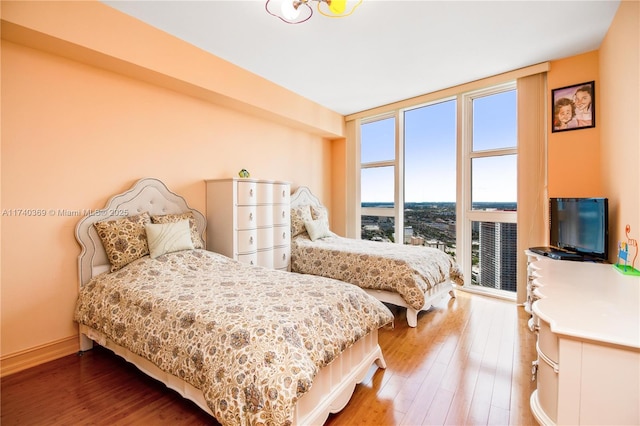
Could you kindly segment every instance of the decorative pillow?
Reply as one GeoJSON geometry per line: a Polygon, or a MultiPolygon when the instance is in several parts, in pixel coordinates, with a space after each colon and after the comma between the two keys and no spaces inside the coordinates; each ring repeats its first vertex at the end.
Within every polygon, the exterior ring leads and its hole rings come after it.
{"type": "Polygon", "coordinates": [[[151,258],[155,258],[164,254],[182,250],[194,249],[191,232],[188,218],[180,221],[160,224],[154,224],[150,223],[145,226],[150,255],[151,258]]]}
{"type": "Polygon", "coordinates": [[[295,237],[306,232],[305,223],[307,221],[311,221],[312,219],[310,207],[309,205],[303,205],[291,209],[291,238],[295,237]]]}
{"type": "Polygon", "coordinates": [[[204,246],[198,230],[195,218],[192,212],[186,212],[179,214],[166,214],[168,215],[151,216],[152,223],[157,224],[174,223],[183,220],[188,219],[189,223],[191,237],[193,244],[193,248],[198,249],[202,249],[204,246]]]}
{"type": "Polygon", "coordinates": [[[324,206],[311,206],[311,212],[313,220],[320,220],[324,221],[327,225],[328,228],[329,224],[328,211],[324,206]]]}
{"type": "Polygon", "coordinates": [[[312,241],[322,238],[328,237],[332,235],[325,221],[321,220],[313,220],[311,221],[305,221],[305,227],[312,241]]]}
{"type": "Polygon", "coordinates": [[[108,259],[111,264],[111,272],[115,272],[135,260],[149,254],[145,226],[150,220],[149,213],[145,212],[139,215],[124,217],[116,220],[97,222],[94,226],[104,246],[108,259]]]}

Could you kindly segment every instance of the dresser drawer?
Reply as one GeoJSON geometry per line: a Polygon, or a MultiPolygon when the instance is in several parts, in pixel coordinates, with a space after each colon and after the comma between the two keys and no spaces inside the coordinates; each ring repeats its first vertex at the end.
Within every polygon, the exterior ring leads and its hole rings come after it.
{"type": "Polygon", "coordinates": [[[283,226],[274,226],[272,231],[273,235],[273,245],[276,246],[290,245],[290,228],[287,224],[283,226]]]}
{"type": "Polygon", "coordinates": [[[273,223],[273,209],[272,205],[259,205],[255,208],[257,209],[257,227],[271,227],[273,223]]]}
{"type": "Polygon", "coordinates": [[[255,252],[257,249],[257,232],[256,228],[251,230],[241,230],[237,231],[237,254],[245,254],[251,252],[255,252]]]}
{"type": "Polygon", "coordinates": [[[248,264],[253,266],[257,266],[258,264],[258,258],[257,252],[252,253],[244,254],[239,254],[236,259],[242,263],[248,264]]]}
{"type": "Polygon", "coordinates": [[[271,249],[274,244],[274,235],[272,227],[267,227],[263,228],[258,228],[257,231],[258,238],[257,245],[257,250],[271,249]]]}
{"type": "Polygon", "coordinates": [[[558,390],[559,376],[552,365],[541,355],[539,353],[538,360],[538,367],[536,376],[537,384],[537,391],[539,403],[544,412],[554,423],[557,422],[558,406],[558,390]]]}
{"type": "Polygon", "coordinates": [[[273,205],[273,223],[276,225],[288,225],[290,222],[290,209],[289,205],[273,205]]]}
{"type": "Polygon", "coordinates": [[[290,184],[282,184],[274,183],[273,186],[273,203],[278,204],[285,204],[290,205],[290,184]]]}
{"type": "Polygon", "coordinates": [[[290,245],[285,247],[278,247],[274,248],[273,255],[273,264],[275,269],[288,269],[290,258],[290,245]]]}
{"type": "Polygon", "coordinates": [[[538,321],[539,330],[538,339],[538,345],[539,349],[548,359],[557,364],[559,361],[559,354],[558,339],[557,335],[553,333],[550,329],[549,323],[540,319],[536,317],[538,321]]]}
{"type": "Polygon", "coordinates": [[[257,206],[237,206],[237,230],[243,230],[252,229],[257,227],[257,206]]]}
{"type": "Polygon", "coordinates": [[[237,201],[238,205],[255,205],[257,202],[257,183],[252,181],[237,181],[237,201]]]}
{"type": "Polygon", "coordinates": [[[269,249],[265,250],[261,250],[257,252],[258,260],[258,265],[264,267],[273,269],[274,265],[274,253],[273,249],[269,249]]]}
{"type": "Polygon", "coordinates": [[[257,185],[257,204],[273,204],[273,185],[269,182],[258,182],[257,185]]]}

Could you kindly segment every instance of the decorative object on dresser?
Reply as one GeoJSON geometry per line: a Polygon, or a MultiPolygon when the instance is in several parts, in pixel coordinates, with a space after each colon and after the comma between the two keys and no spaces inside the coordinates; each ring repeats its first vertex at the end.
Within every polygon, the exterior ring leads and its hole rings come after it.
{"type": "Polygon", "coordinates": [[[206,227],[204,215],[188,206],[184,198],[172,192],[158,179],[148,178],[139,181],[129,190],[111,198],[104,209],[81,219],[76,226],[76,237],[82,250],[78,258],[80,285],[74,318],[79,325],[81,351],[89,350],[95,342],[131,362],[142,371],[194,402],[224,425],[262,423],[312,425],[324,423],[330,413],[340,411],[348,403],[357,383],[370,374],[373,362],[383,369],[385,365],[378,339],[378,328],[392,323],[393,315],[383,304],[352,285],[320,277],[303,276],[237,262],[224,255],[197,248],[206,227]],[[146,228],[155,219],[162,229],[166,226],[181,234],[180,241],[191,237],[192,241],[179,245],[160,245],[164,252],[155,257],[145,249],[127,250],[134,242],[148,248],[146,228]],[[129,255],[126,260],[108,250],[129,255]],[[118,261],[116,271],[110,260],[118,261]],[[122,211],[127,216],[113,216],[122,211]]]}
{"type": "Polygon", "coordinates": [[[530,397],[531,412],[541,425],[605,424],[609,425],[640,424],[640,312],[640,278],[617,273],[606,263],[575,262],[551,259],[527,250],[526,253],[533,268],[532,330],[537,332],[537,358],[533,363],[533,377],[537,388],[530,397]]]}
{"type": "Polygon", "coordinates": [[[621,273],[629,275],[640,276],[640,271],[634,267],[638,254],[638,242],[636,239],[630,238],[630,225],[627,224],[625,228],[626,241],[620,241],[618,244],[618,255],[616,263],[614,264],[614,268],[621,273]],[[630,257],[630,247],[635,249],[633,256],[630,257]]]}
{"type": "Polygon", "coordinates": [[[290,262],[290,186],[288,182],[242,178],[206,180],[206,211],[208,224],[207,235],[207,249],[217,252],[244,263],[288,271],[290,262]]]}
{"type": "Polygon", "coordinates": [[[329,230],[328,210],[307,187],[299,187],[291,197],[291,271],[296,272],[329,277],[357,285],[382,302],[389,303],[406,308],[407,323],[411,327],[417,327],[417,312],[429,310],[433,304],[447,294],[454,298],[453,282],[462,285],[462,275],[456,262],[449,254],[434,248],[340,237],[329,230]]]}

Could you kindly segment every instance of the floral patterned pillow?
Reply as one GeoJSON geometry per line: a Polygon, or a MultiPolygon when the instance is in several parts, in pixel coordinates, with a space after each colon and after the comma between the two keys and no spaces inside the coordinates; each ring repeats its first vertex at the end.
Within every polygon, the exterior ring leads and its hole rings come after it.
{"type": "Polygon", "coordinates": [[[291,209],[291,239],[299,235],[307,232],[306,230],[305,223],[312,220],[311,210],[309,205],[303,205],[291,209]]]}
{"type": "Polygon", "coordinates": [[[311,211],[313,220],[319,220],[325,223],[327,228],[329,227],[328,210],[323,206],[311,206],[311,211]]]}
{"type": "Polygon", "coordinates": [[[179,221],[187,219],[189,220],[189,224],[192,242],[195,249],[201,249],[204,247],[203,242],[198,231],[197,225],[194,216],[192,212],[186,212],[179,214],[166,214],[168,215],[151,216],[152,223],[157,224],[162,224],[179,222],[179,221]]]}
{"type": "Polygon", "coordinates": [[[151,222],[150,215],[146,212],[136,216],[130,216],[114,220],[94,223],[94,226],[104,246],[108,259],[111,264],[111,272],[115,272],[135,260],[149,254],[145,225],[151,222]]]}

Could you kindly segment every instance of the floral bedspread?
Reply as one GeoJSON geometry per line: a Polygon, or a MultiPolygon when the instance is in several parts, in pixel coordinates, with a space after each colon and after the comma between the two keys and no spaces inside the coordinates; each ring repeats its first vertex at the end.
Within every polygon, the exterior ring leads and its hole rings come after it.
{"type": "Polygon", "coordinates": [[[100,331],[116,343],[153,362],[160,368],[181,378],[202,391],[209,407],[222,425],[267,424],[286,425],[291,423],[295,401],[308,391],[317,372],[360,338],[371,331],[394,321],[391,312],[382,304],[356,287],[334,280],[245,265],[205,250],[189,250],[162,255],[154,260],[146,256],[131,263],[119,271],[99,275],[84,286],[80,293],[75,312],[76,321],[100,331]]]}
{"type": "Polygon", "coordinates": [[[333,236],[312,241],[305,233],[292,240],[291,267],[292,271],[302,273],[328,277],[351,283],[363,288],[385,290],[397,293],[414,309],[420,310],[425,302],[425,292],[435,285],[448,279],[462,285],[462,277],[460,269],[451,256],[438,249],[426,247],[362,240],[333,236]]]}

